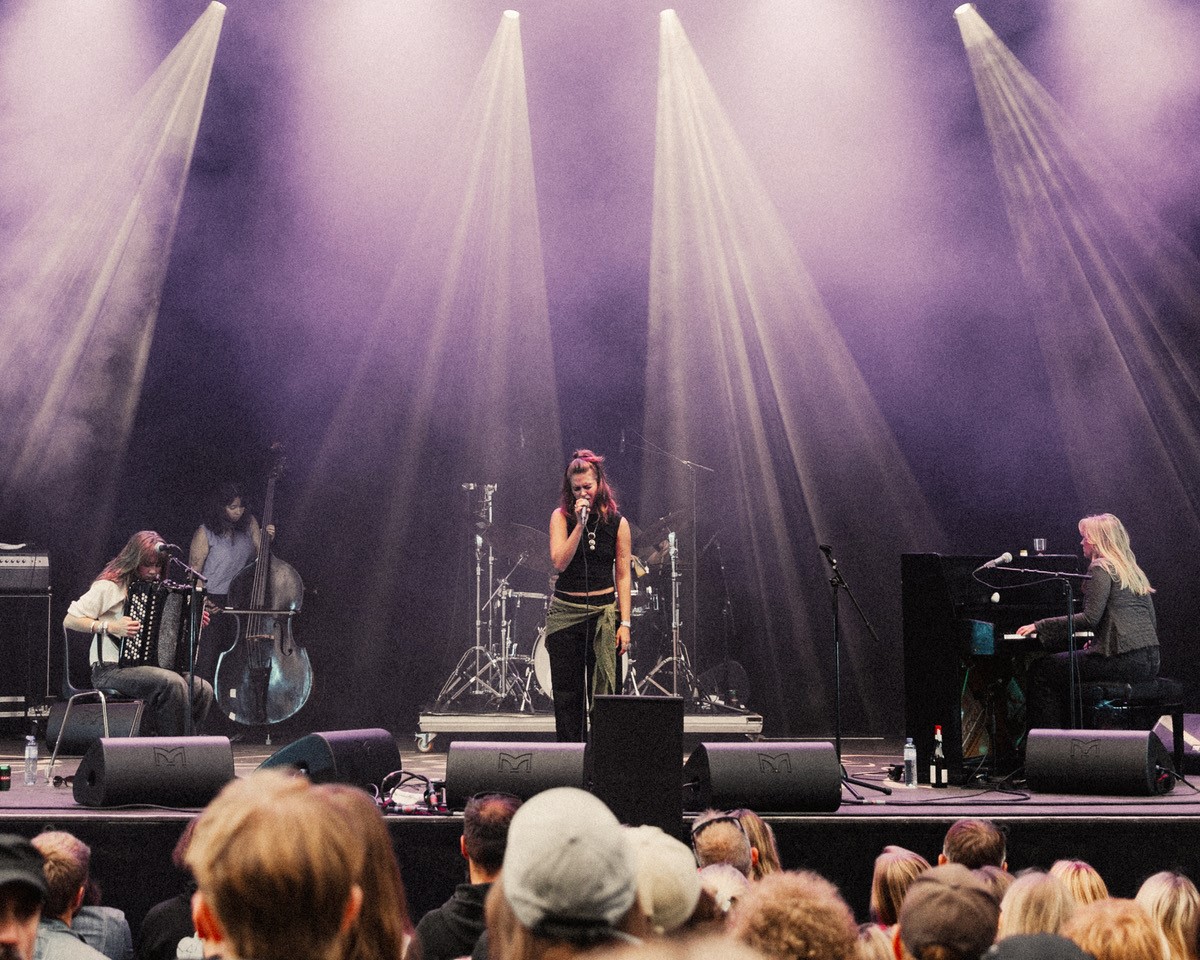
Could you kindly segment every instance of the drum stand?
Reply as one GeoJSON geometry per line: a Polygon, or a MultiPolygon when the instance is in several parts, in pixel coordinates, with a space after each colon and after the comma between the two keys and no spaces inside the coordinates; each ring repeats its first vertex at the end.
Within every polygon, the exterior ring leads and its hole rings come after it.
{"type": "MultiPolygon", "coordinates": [[[[690,664],[686,647],[681,638],[681,627],[679,605],[679,586],[681,577],[678,567],[678,546],[675,532],[668,532],[668,539],[671,568],[671,621],[672,655],[660,661],[647,675],[642,682],[643,692],[650,686],[668,696],[680,696],[681,680],[685,688],[687,699],[698,700],[700,688],[699,682],[690,664]],[[670,689],[654,678],[670,669],[670,689]]],[[[635,694],[637,689],[635,681],[635,694]]]]}

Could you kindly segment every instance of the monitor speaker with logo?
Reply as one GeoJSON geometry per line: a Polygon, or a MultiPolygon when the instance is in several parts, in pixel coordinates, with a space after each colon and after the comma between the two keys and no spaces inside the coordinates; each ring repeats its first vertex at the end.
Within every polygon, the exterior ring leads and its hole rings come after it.
{"type": "Polygon", "coordinates": [[[446,792],[448,808],[461,811],[471,797],[481,793],[494,792],[513,794],[523,800],[552,787],[569,786],[581,788],[585,786],[584,743],[504,742],[481,742],[455,741],[448,746],[446,768],[446,792]]]}
{"type": "Polygon", "coordinates": [[[1170,755],[1153,731],[1033,729],[1029,732],[1026,753],[1025,773],[1029,789],[1048,793],[1082,793],[1104,795],[1157,795],[1171,790],[1175,782],[1175,772],[1170,755]]]}
{"type": "MultiPolygon", "coordinates": [[[[104,735],[103,713],[100,702],[78,702],[71,706],[68,718],[67,714],[67,703],[60,701],[51,706],[45,729],[45,745],[48,750],[54,750],[64,718],[68,720],[66,728],[62,730],[62,737],[59,755],[82,756],[93,743],[104,735]]],[[[128,701],[110,701],[107,705],[110,737],[136,737],[140,735],[144,709],[144,700],[128,701]]]]}
{"type": "Polygon", "coordinates": [[[647,824],[657,826],[672,836],[678,836],[682,828],[683,742],[684,702],[682,697],[638,696],[596,696],[592,713],[592,733],[588,756],[588,774],[593,793],[607,804],[621,822],[631,826],[647,824]]]}
{"type": "Polygon", "coordinates": [[[99,738],[87,751],[74,776],[73,791],[76,802],[89,808],[139,804],[192,808],[204,807],[234,776],[233,751],[227,737],[136,737],[132,738],[99,738]]]}
{"type": "Polygon", "coordinates": [[[841,767],[833,744],[821,742],[762,742],[753,743],[702,743],[693,751],[683,770],[688,796],[687,808],[691,810],[746,807],[757,812],[832,812],[839,808],[841,800],[841,767]]]}
{"type": "Polygon", "coordinates": [[[402,770],[402,760],[394,737],[386,730],[379,728],[321,732],[310,734],[279,750],[260,765],[260,769],[280,767],[292,768],[305,774],[315,783],[344,783],[368,789],[381,786],[388,775],[402,770]]]}

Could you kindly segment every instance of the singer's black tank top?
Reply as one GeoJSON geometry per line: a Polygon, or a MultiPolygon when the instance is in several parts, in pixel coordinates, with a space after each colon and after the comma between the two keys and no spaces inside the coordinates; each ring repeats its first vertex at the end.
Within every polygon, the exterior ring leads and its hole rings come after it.
{"type": "MultiPolygon", "coordinates": [[[[621,514],[615,511],[604,521],[598,513],[589,516],[584,533],[581,538],[575,554],[567,568],[560,574],[555,585],[556,590],[574,593],[587,593],[614,588],[614,567],[621,514]],[[595,532],[595,550],[589,549],[588,532],[595,532]]],[[[572,513],[568,518],[567,533],[568,537],[578,524],[572,513]]]]}

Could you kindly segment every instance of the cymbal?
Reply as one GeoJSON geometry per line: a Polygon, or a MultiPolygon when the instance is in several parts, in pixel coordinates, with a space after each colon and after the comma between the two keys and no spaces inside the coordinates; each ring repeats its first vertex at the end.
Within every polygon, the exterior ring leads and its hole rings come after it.
{"type": "Polygon", "coordinates": [[[528,569],[544,573],[554,573],[549,554],[549,537],[547,533],[525,525],[516,523],[494,524],[487,534],[487,538],[498,554],[511,561],[519,563],[528,569]]]}
{"type": "Polygon", "coordinates": [[[686,508],[681,508],[653,521],[633,540],[634,552],[648,562],[657,562],[648,560],[649,555],[666,552],[666,542],[670,532],[679,532],[690,520],[690,511],[686,508]]]}

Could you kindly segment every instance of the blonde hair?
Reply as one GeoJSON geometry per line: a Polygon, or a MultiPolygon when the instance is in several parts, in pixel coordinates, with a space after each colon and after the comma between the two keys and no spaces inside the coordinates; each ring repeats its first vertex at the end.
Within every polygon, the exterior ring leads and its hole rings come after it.
{"type": "Polygon", "coordinates": [[[34,837],[31,843],[42,855],[44,872],[48,888],[42,914],[47,917],[62,918],[72,907],[79,892],[88,882],[90,863],[90,848],[72,834],[61,831],[46,831],[34,837]]]}
{"type": "Polygon", "coordinates": [[[900,907],[906,893],[913,880],[931,866],[923,856],[899,846],[888,845],[875,860],[870,896],[870,915],[876,923],[890,925],[896,924],[900,907]]]}
{"type": "Polygon", "coordinates": [[[1112,898],[1095,902],[1082,907],[1062,926],[1061,935],[1071,940],[1097,960],[1167,960],[1169,949],[1165,937],[1146,910],[1133,900],[1112,898]]]}
{"type": "Polygon", "coordinates": [[[1049,873],[1063,882],[1080,907],[1105,899],[1109,896],[1106,884],[1098,872],[1089,864],[1080,860],[1058,860],[1051,866],[1049,873]]]}
{"type": "Polygon", "coordinates": [[[741,823],[752,847],[758,851],[758,859],[752,863],[750,876],[751,880],[758,880],[767,875],[782,870],[782,865],[774,833],[770,825],[754,812],[746,808],[740,808],[731,812],[741,823]]]}
{"type": "Polygon", "coordinates": [[[1137,595],[1144,595],[1154,592],[1147,577],[1138,564],[1131,548],[1128,534],[1124,526],[1116,516],[1107,513],[1085,517],[1079,521],[1078,528],[1081,534],[1091,542],[1095,549],[1094,562],[1099,563],[1118,583],[1137,595]]]}
{"type": "Polygon", "coordinates": [[[267,769],[227,784],[199,817],[185,858],[201,894],[228,940],[231,954],[256,960],[321,960],[342,955],[344,922],[353,898],[357,896],[365,858],[364,842],[358,832],[347,828],[346,815],[324,794],[302,777],[267,769]]]}
{"type": "Polygon", "coordinates": [[[1145,908],[1165,935],[1170,951],[1171,960],[1197,960],[1197,934],[1200,927],[1200,893],[1190,879],[1176,872],[1165,871],[1154,874],[1143,883],[1134,900],[1145,908]]]}
{"type": "Polygon", "coordinates": [[[1039,871],[1029,871],[1016,878],[1001,901],[1001,912],[996,940],[1019,934],[1058,934],[1063,924],[1074,914],[1078,905],[1068,886],[1058,877],[1039,871]]]}

